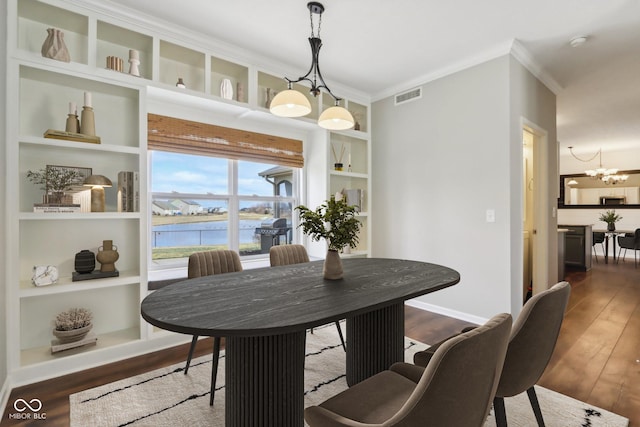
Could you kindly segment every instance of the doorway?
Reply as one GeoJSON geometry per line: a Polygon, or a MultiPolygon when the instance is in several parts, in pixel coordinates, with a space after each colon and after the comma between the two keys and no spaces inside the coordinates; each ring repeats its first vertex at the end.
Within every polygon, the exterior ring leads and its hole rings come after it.
{"type": "MultiPolygon", "coordinates": [[[[531,286],[533,295],[545,290],[557,281],[557,228],[555,222],[556,211],[555,206],[552,202],[552,193],[557,197],[557,191],[553,192],[552,188],[557,187],[557,148],[555,144],[549,144],[547,131],[522,118],[523,164],[522,197],[522,220],[523,234],[527,231],[528,241],[525,248],[525,241],[523,237],[523,249],[528,249],[528,254],[524,262],[522,288],[531,286]],[[527,268],[529,272],[525,279],[525,272],[527,268]]],[[[526,298],[526,290],[521,297],[526,298]]]]}
{"type": "Polygon", "coordinates": [[[523,242],[523,280],[522,284],[523,290],[523,304],[532,289],[533,285],[533,263],[535,222],[534,218],[535,212],[533,208],[534,194],[534,134],[525,128],[523,131],[523,180],[522,198],[523,202],[522,212],[523,242]]]}

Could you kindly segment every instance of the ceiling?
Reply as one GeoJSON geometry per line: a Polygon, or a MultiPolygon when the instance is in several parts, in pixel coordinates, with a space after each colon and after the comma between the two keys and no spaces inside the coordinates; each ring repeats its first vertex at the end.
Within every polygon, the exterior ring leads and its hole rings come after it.
{"type": "MultiPolygon", "coordinates": [[[[593,153],[602,147],[603,152],[614,149],[640,148],[640,0],[416,0],[377,1],[365,0],[324,0],[325,12],[322,17],[320,64],[326,82],[336,93],[335,85],[351,87],[376,99],[506,53],[515,40],[523,47],[557,95],[558,138],[562,148],[574,145],[576,153],[593,153]],[[579,47],[570,47],[570,38],[587,35],[587,42],[579,47]]],[[[207,0],[112,0],[110,2],[186,27],[195,32],[267,58],[289,70],[288,77],[295,78],[307,72],[311,60],[310,49],[306,39],[310,34],[309,12],[303,0],[280,0],[276,2],[257,0],[212,1],[207,0]]]]}

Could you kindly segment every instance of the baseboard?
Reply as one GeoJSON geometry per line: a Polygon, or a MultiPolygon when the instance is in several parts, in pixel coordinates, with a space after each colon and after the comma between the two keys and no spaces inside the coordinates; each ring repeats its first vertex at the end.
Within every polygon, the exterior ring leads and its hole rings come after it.
{"type": "Polygon", "coordinates": [[[486,323],[488,319],[466,313],[427,303],[415,299],[405,301],[405,304],[415,308],[443,315],[476,324],[480,325],[486,323]]]}

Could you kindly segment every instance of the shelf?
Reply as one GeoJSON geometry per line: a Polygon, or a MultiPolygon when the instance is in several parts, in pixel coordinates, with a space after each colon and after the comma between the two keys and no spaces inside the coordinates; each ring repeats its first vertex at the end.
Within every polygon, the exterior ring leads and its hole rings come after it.
{"type": "Polygon", "coordinates": [[[233,94],[231,99],[241,103],[248,103],[248,67],[244,66],[213,56],[211,58],[211,71],[210,76],[211,94],[215,96],[222,97],[221,92],[221,85],[224,79],[228,79],[231,83],[233,94]]]}
{"type": "Polygon", "coordinates": [[[103,21],[98,21],[97,26],[97,52],[96,63],[98,68],[102,67],[107,68],[106,59],[109,55],[123,59],[123,72],[128,75],[130,67],[129,59],[130,49],[137,50],[140,63],[138,66],[140,77],[147,79],[152,79],[152,64],[153,38],[103,21]]]}
{"type": "Polygon", "coordinates": [[[80,220],[84,221],[97,220],[121,220],[126,219],[139,220],[141,217],[140,212],[96,212],[88,213],[84,212],[72,213],[46,213],[24,212],[19,213],[19,219],[22,221],[36,221],[49,220],[53,221],[66,220],[80,220]]]}
{"type": "Polygon", "coordinates": [[[139,155],[141,150],[137,147],[123,146],[107,144],[103,143],[99,144],[61,140],[58,139],[24,135],[19,137],[21,144],[26,144],[39,145],[49,147],[55,147],[65,149],[74,149],[98,151],[139,155]]]}
{"type": "Polygon", "coordinates": [[[21,366],[26,366],[55,360],[94,351],[99,351],[107,348],[130,343],[139,339],[139,328],[135,327],[103,334],[98,334],[98,339],[96,345],[81,347],[54,354],[51,354],[51,346],[43,346],[22,350],[20,353],[21,366]]]}
{"type": "MultiPolygon", "coordinates": [[[[56,28],[62,30],[64,34],[63,38],[70,55],[71,62],[87,64],[88,40],[88,17],[34,0],[19,0],[18,5],[18,48],[32,52],[40,53],[42,45],[47,37],[47,28],[56,28]]],[[[47,61],[58,61],[47,58],[47,61]]]]}
{"type": "Polygon", "coordinates": [[[161,40],[160,43],[160,72],[159,81],[162,83],[175,86],[179,78],[182,78],[184,83],[188,89],[199,92],[205,92],[205,54],[201,52],[161,40]]]}
{"type": "MultiPolygon", "coordinates": [[[[29,281],[24,280],[20,282],[20,298],[36,297],[71,292],[80,292],[103,288],[129,285],[139,283],[141,278],[136,272],[130,271],[121,272],[118,277],[100,279],[88,280],[73,282],[71,277],[63,277],[59,279],[57,283],[48,286],[36,287],[29,281]]],[[[99,264],[96,260],[96,266],[99,267],[99,264]]]]}
{"type": "Polygon", "coordinates": [[[360,179],[368,179],[368,175],[363,173],[350,172],[331,170],[329,175],[333,175],[339,177],[344,177],[360,179]]]}
{"type": "MultiPolygon", "coordinates": [[[[74,102],[80,115],[84,102],[84,92],[91,92],[95,119],[96,135],[100,137],[102,144],[94,145],[117,146],[139,148],[139,90],[127,87],[50,71],[23,65],[20,69],[20,96],[19,103],[20,125],[19,135],[34,137],[42,137],[47,129],[64,130],[69,110],[69,103],[74,102]]],[[[76,145],[85,148],[90,144],[77,142],[76,145]]],[[[75,144],[60,146],[71,147],[75,144]]]]}

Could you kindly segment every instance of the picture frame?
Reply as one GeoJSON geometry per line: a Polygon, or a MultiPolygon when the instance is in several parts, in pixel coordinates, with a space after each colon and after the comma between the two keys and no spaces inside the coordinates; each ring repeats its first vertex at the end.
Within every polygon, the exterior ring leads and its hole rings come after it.
{"type": "Polygon", "coordinates": [[[92,175],[92,168],[84,167],[69,166],[55,165],[46,165],[45,167],[46,169],[69,170],[75,170],[78,174],[78,178],[76,179],[72,188],[69,192],[75,192],[84,190],[83,185],[84,180],[88,177],[92,175]]]}

